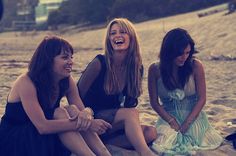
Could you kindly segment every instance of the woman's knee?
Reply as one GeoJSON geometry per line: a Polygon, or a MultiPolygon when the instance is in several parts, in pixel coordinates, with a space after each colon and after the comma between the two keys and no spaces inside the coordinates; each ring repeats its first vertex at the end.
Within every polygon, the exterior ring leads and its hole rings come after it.
{"type": "Polygon", "coordinates": [[[65,108],[71,118],[72,117],[77,116],[79,112],[79,110],[76,105],[69,105],[65,107],[65,108]]]}
{"type": "Polygon", "coordinates": [[[56,108],[53,115],[54,119],[62,119],[69,118],[68,114],[66,109],[61,107],[57,107],[59,108],[56,108]]]}
{"type": "Polygon", "coordinates": [[[134,118],[138,118],[139,117],[139,113],[137,109],[135,108],[122,108],[118,110],[117,115],[121,116],[125,118],[131,119],[134,118]]]}
{"type": "Polygon", "coordinates": [[[143,132],[144,136],[145,139],[148,144],[154,141],[157,137],[157,133],[156,128],[152,126],[142,125],[143,132]]]}

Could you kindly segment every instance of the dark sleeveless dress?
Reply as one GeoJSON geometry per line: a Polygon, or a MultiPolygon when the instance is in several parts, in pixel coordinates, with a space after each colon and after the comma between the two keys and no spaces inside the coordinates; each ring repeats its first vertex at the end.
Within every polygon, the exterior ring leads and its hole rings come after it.
{"type": "MultiPolygon", "coordinates": [[[[30,120],[24,110],[21,102],[11,103],[8,102],[6,106],[5,113],[2,118],[0,126],[0,156],[70,156],[71,152],[64,147],[59,138],[57,134],[48,134],[42,135],[38,132],[36,128],[30,120]]],[[[52,119],[54,111],[59,105],[61,98],[59,98],[53,108],[43,110],[45,115],[47,119],[52,119]]]]}
{"type": "MultiPolygon", "coordinates": [[[[105,90],[104,89],[105,76],[107,69],[104,55],[99,54],[95,57],[99,60],[101,64],[101,68],[100,72],[88,90],[86,94],[82,99],[83,102],[86,107],[90,107],[93,109],[94,113],[94,118],[101,119],[102,119],[111,124],[113,123],[116,114],[119,108],[127,108],[136,107],[138,103],[138,102],[137,98],[134,98],[127,95],[127,92],[126,85],[122,92],[110,95],[106,94],[105,90]]],[[[123,129],[111,134],[109,130],[104,133],[104,134],[100,136],[103,141],[112,137],[114,137],[118,135],[123,135],[124,133],[124,129],[123,129]]],[[[77,86],[80,93],[79,83],[78,81],[77,86]]],[[[143,68],[142,70],[141,74],[143,72],[143,68]]]]}
{"type": "MultiPolygon", "coordinates": [[[[104,86],[106,70],[108,70],[106,68],[105,57],[102,55],[100,54],[95,57],[95,58],[99,59],[99,60],[101,64],[101,70],[94,82],[92,84],[85,96],[82,99],[82,100],[86,107],[91,107],[95,113],[95,115],[98,111],[112,109],[116,109],[124,107],[127,108],[136,106],[138,102],[137,98],[133,98],[128,96],[127,94],[126,87],[124,89],[121,93],[119,93],[111,95],[106,94],[106,93],[103,86],[104,86]]],[[[78,88],[80,91],[79,87],[78,88]]]]}

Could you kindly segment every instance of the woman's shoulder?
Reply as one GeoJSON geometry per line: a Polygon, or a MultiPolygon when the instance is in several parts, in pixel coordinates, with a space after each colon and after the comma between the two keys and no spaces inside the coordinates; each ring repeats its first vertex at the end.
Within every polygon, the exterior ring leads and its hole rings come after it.
{"type": "Polygon", "coordinates": [[[101,54],[97,54],[95,58],[96,60],[96,58],[101,61],[105,60],[105,55],[101,54]]]}
{"type": "Polygon", "coordinates": [[[193,73],[194,77],[198,75],[204,75],[204,68],[202,62],[198,59],[194,58],[193,62],[193,66],[192,70],[193,68],[193,73]]]}
{"type": "Polygon", "coordinates": [[[196,58],[194,58],[193,61],[193,70],[196,71],[197,70],[205,68],[203,67],[203,63],[201,62],[202,61],[196,58]]]}
{"type": "Polygon", "coordinates": [[[159,70],[159,65],[160,67],[159,62],[154,62],[150,64],[149,67],[149,68],[157,70],[159,70]]]}
{"type": "Polygon", "coordinates": [[[22,74],[16,79],[15,84],[19,84],[18,83],[20,84],[25,83],[32,83],[31,79],[30,78],[27,73],[24,73],[22,74]]]}
{"type": "Polygon", "coordinates": [[[195,66],[195,64],[198,65],[202,65],[202,64],[201,60],[197,58],[193,58],[193,62],[195,66]]]}
{"type": "Polygon", "coordinates": [[[155,75],[157,77],[161,76],[160,75],[160,71],[159,62],[155,62],[151,64],[150,63],[149,70],[149,74],[155,75]]]}
{"type": "Polygon", "coordinates": [[[20,90],[35,89],[35,86],[33,82],[27,73],[23,73],[25,74],[21,74],[16,80],[13,85],[13,87],[15,87],[19,89],[20,90]]]}
{"type": "Polygon", "coordinates": [[[9,101],[19,101],[20,98],[19,97],[20,94],[24,93],[28,94],[34,92],[35,90],[34,84],[33,83],[27,73],[23,73],[25,74],[22,74],[17,78],[13,84],[10,92],[8,98],[9,101]]]}
{"type": "Polygon", "coordinates": [[[102,67],[103,61],[103,55],[100,54],[98,55],[89,63],[88,68],[93,70],[94,71],[100,71],[102,67]]]}
{"type": "Polygon", "coordinates": [[[100,57],[104,56],[100,54],[98,55],[88,64],[86,68],[82,73],[84,75],[89,75],[89,77],[95,76],[95,77],[103,70],[105,71],[106,68],[104,66],[102,61],[101,60],[102,58],[100,57]]]}

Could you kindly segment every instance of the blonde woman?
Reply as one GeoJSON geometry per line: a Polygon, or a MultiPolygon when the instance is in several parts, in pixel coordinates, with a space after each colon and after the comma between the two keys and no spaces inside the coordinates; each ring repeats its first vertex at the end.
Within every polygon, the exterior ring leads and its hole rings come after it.
{"type": "Polygon", "coordinates": [[[77,85],[79,89],[80,94],[85,105],[93,109],[95,118],[103,119],[112,125],[112,129],[105,132],[105,129],[101,129],[101,133],[105,133],[101,137],[105,143],[116,145],[123,147],[133,147],[142,155],[153,155],[153,154],[146,144],[153,141],[156,137],[156,132],[153,126],[141,126],[140,124],[138,111],[135,107],[138,103],[138,98],[142,91],[141,83],[142,79],[143,69],[138,39],[136,32],[132,23],[126,19],[122,18],[117,18],[108,23],[105,41],[105,55],[98,55],[91,61],[82,75],[77,85]]]}

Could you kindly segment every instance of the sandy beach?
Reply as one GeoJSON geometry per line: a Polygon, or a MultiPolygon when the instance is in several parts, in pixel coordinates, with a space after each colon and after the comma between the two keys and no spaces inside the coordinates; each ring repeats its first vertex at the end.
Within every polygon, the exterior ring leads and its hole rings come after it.
{"type": "MultiPolygon", "coordinates": [[[[153,125],[159,116],[152,110],[149,101],[147,86],[147,71],[150,64],[157,61],[160,47],[163,38],[166,32],[173,28],[180,27],[188,30],[195,41],[197,49],[199,52],[196,56],[203,62],[206,76],[207,92],[207,101],[204,110],[207,114],[212,126],[216,128],[223,137],[235,131],[236,129],[236,51],[236,13],[225,15],[227,10],[207,16],[199,18],[197,14],[208,10],[198,11],[144,22],[135,24],[140,40],[142,52],[143,65],[145,70],[143,82],[143,93],[139,100],[140,121],[144,124],[153,125]]],[[[82,72],[90,61],[98,54],[103,52],[103,41],[106,29],[105,27],[96,29],[83,31],[79,28],[73,27],[69,27],[53,32],[49,31],[33,32],[8,32],[0,33],[0,110],[0,117],[4,112],[7,96],[11,86],[15,79],[22,73],[26,71],[28,63],[36,47],[45,35],[56,34],[61,36],[68,40],[73,46],[75,50],[74,58],[73,77],[78,80],[82,72]]],[[[236,155],[236,150],[233,149],[230,142],[224,141],[222,145],[217,149],[212,151],[199,151],[194,155],[201,156],[231,156],[236,155]]],[[[129,151],[112,146],[108,146],[114,156],[133,156],[138,155],[133,151],[129,151]]],[[[220,7],[225,7],[225,5],[221,5],[220,7]]],[[[208,9],[217,9],[215,7],[208,9]]]]}

